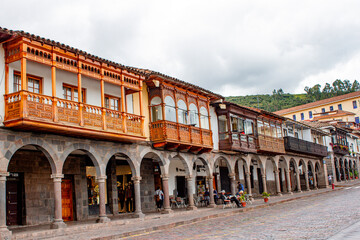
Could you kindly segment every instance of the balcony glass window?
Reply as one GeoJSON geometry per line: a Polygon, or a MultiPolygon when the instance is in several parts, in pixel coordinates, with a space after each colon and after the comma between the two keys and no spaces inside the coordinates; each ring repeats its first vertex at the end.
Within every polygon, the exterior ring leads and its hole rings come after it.
{"type": "Polygon", "coordinates": [[[272,123],[270,126],[271,126],[271,136],[273,137],[277,137],[277,132],[275,124],[272,123]]]}
{"type": "Polygon", "coordinates": [[[165,119],[168,121],[176,122],[176,116],[175,103],[172,97],[168,96],[166,96],[165,99],[165,119]]]}
{"type": "Polygon", "coordinates": [[[186,104],[183,100],[179,100],[177,106],[178,104],[178,119],[179,123],[183,124],[187,124],[187,108],[186,104]]]}
{"type": "Polygon", "coordinates": [[[264,135],[263,121],[262,123],[262,121],[258,121],[257,123],[258,133],[260,135],[264,135]]]}
{"type": "Polygon", "coordinates": [[[234,132],[239,132],[244,133],[244,120],[236,116],[231,116],[231,131],[234,132]]]}
{"type": "Polygon", "coordinates": [[[120,98],[115,97],[108,95],[106,95],[105,98],[105,108],[111,109],[112,110],[119,111],[120,109],[120,98]]]}
{"type": "Polygon", "coordinates": [[[205,129],[209,129],[209,117],[207,109],[205,107],[201,107],[200,110],[200,114],[201,128],[205,129]]]}
{"type": "Polygon", "coordinates": [[[189,108],[190,124],[195,126],[198,127],[199,127],[199,120],[198,109],[196,105],[192,103],[193,104],[190,104],[189,108]]]}
{"type": "Polygon", "coordinates": [[[284,131],[284,137],[288,136],[288,134],[287,129],[282,130],[284,131]]]}
{"type": "Polygon", "coordinates": [[[353,105],[353,109],[356,109],[357,107],[357,101],[355,99],[352,103],[353,105]]]}
{"type": "Polygon", "coordinates": [[[246,121],[245,119],[245,134],[251,135],[253,134],[254,124],[252,120],[247,119],[246,121]]]}
{"type": "Polygon", "coordinates": [[[220,140],[223,140],[228,138],[228,129],[227,116],[225,115],[220,115],[219,117],[218,115],[219,132],[219,136],[220,140]]]}
{"type": "Polygon", "coordinates": [[[279,126],[276,126],[277,132],[277,136],[278,138],[282,138],[282,131],[281,126],[277,125],[279,126]]]}
{"type": "MultiPolygon", "coordinates": [[[[32,76],[27,75],[27,89],[29,92],[41,94],[42,93],[41,89],[42,91],[41,83],[42,85],[42,79],[38,77],[32,76]]],[[[16,72],[15,74],[14,72],[13,88],[13,92],[17,92],[21,90],[21,77],[20,73],[16,72]]]]}
{"type": "Polygon", "coordinates": [[[270,124],[268,122],[264,122],[264,131],[266,136],[271,136],[270,124]]]}
{"type": "Polygon", "coordinates": [[[151,104],[151,121],[154,122],[164,119],[162,117],[161,99],[160,97],[154,97],[151,101],[150,106],[151,104]]]}
{"type": "MultiPolygon", "coordinates": [[[[77,86],[67,85],[69,84],[64,84],[63,87],[63,98],[67,100],[78,102],[78,88],[77,86]]],[[[82,89],[82,102],[85,103],[86,97],[86,93],[85,89],[82,89]]]]}

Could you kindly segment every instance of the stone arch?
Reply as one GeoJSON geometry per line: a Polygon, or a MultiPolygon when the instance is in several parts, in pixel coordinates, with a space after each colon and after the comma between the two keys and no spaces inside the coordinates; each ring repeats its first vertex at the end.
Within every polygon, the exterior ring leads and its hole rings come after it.
{"type": "Polygon", "coordinates": [[[24,147],[29,145],[33,146],[38,150],[42,152],[46,157],[51,167],[52,174],[61,173],[61,170],[59,165],[58,167],[59,159],[58,161],[58,156],[50,145],[43,141],[39,141],[35,139],[28,138],[22,140],[23,144],[12,144],[8,149],[5,155],[5,159],[7,159],[6,167],[5,171],[7,171],[10,161],[13,155],[19,150],[24,147]]]}
{"type": "Polygon", "coordinates": [[[189,166],[189,162],[192,162],[187,160],[189,159],[185,159],[187,158],[181,154],[174,154],[171,156],[169,156],[169,160],[170,162],[169,167],[170,165],[172,160],[176,160],[176,159],[180,160],[185,168],[185,171],[187,175],[191,175],[191,166],[189,166]]]}
{"type": "Polygon", "coordinates": [[[266,157],[264,163],[265,168],[264,171],[266,174],[266,191],[271,193],[275,194],[277,193],[276,176],[278,169],[278,164],[277,160],[273,157],[266,157]]]}
{"type": "Polygon", "coordinates": [[[309,182],[309,186],[312,188],[316,188],[317,179],[316,179],[317,177],[314,164],[312,160],[308,160],[307,165],[308,176],[309,182]]]}
{"type": "Polygon", "coordinates": [[[294,158],[290,158],[288,164],[288,168],[290,172],[289,174],[290,174],[291,191],[294,191],[298,189],[297,185],[297,181],[298,165],[295,159],[294,158]]]}
{"type": "Polygon", "coordinates": [[[192,166],[197,162],[195,161],[199,160],[204,164],[206,171],[209,177],[210,175],[211,177],[212,173],[211,165],[207,159],[202,156],[198,156],[200,157],[194,157],[192,160],[192,166]]]}
{"type": "Polygon", "coordinates": [[[213,169],[215,169],[216,164],[221,160],[223,159],[223,161],[224,159],[229,170],[229,173],[233,173],[233,169],[230,162],[230,159],[229,159],[225,156],[222,155],[220,156],[219,157],[215,159],[213,166],[213,169]]]}
{"type": "Polygon", "coordinates": [[[90,158],[92,162],[95,167],[97,176],[104,176],[106,167],[102,166],[100,159],[101,159],[97,152],[96,152],[94,148],[87,144],[71,144],[70,146],[65,149],[63,153],[60,157],[61,167],[61,173],[63,170],[63,168],[66,160],[71,153],[77,150],[79,150],[83,152],[90,158]]]}
{"type": "MultiPolygon", "coordinates": [[[[163,174],[168,174],[167,169],[165,166],[169,163],[166,162],[166,160],[161,152],[157,151],[158,150],[148,149],[144,149],[140,154],[140,162],[139,164],[141,168],[141,163],[142,163],[144,158],[150,158],[156,160],[158,163],[160,167],[162,175],[163,174]]],[[[139,173],[141,174],[140,171],[139,173]]]]}

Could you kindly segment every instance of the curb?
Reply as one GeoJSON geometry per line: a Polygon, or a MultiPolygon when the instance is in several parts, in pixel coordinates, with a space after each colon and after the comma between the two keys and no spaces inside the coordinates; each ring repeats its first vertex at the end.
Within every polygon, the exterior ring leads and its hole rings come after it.
{"type": "Polygon", "coordinates": [[[202,217],[194,218],[189,220],[156,226],[138,230],[126,232],[125,233],[115,234],[108,236],[103,237],[91,238],[93,240],[108,240],[122,238],[130,237],[134,235],[138,235],[152,232],[176,227],[194,223],[210,219],[229,216],[244,212],[251,211],[257,209],[266,208],[272,206],[278,205],[284,203],[307,198],[314,196],[322,195],[336,191],[343,190],[343,188],[339,187],[332,190],[321,192],[314,192],[313,194],[309,194],[304,196],[300,196],[287,199],[280,200],[275,202],[242,208],[222,213],[212,214],[202,217]]]}

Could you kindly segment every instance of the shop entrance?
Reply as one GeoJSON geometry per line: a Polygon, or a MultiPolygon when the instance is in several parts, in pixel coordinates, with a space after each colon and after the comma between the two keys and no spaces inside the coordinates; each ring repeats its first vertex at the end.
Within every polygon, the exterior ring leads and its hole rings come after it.
{"type": "Polygon", "coordinates": [[[6,186],[6,214],[7,212],[6,221],[8,226],[15,225],[20,225],[22,224],[22,220],[23,214],[22,216],[23,202],[23,174],[19,173],[10,173],[9,177],[7,177],[6,186]]]}
{"type": "Polygon", "coordinates": [[[68,179],[63,179],[61,185],[62,205],[62,216],[64,221],[72,221],[74,220],[73,213],[73,185],[72,180],[68,179]]]}
{"type": "Polygon", "coordinates": [[[176,196],[184,198],[186,197],[186,181],[185,176],[176,176],[176,185],[177,193],[178,195],[176,196]]]}
{"type": "Polygon", "coordinates": [[[262,194],[263,192],[263,187],[262,176],[261,169],[259,168],[257,168],[258,186],[259,184],[259,193],[262,194]]]}

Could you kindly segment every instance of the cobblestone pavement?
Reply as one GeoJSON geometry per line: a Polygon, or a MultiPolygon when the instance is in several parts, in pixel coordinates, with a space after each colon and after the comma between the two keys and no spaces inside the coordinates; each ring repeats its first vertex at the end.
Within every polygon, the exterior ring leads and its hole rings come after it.
{"type": "Polygon", "coordinates": [[[334,235],[338,234],[344,229],[360,221],[360,186],[346,187],[343,190],[306,198],[269,207],[241,213],[225,217],[207,220],[177,227],[166,230],[151,232],[147,234],[132,236],[126,239],[142,240],[143,239],[247,239],[326,239],[334,235]]]}

